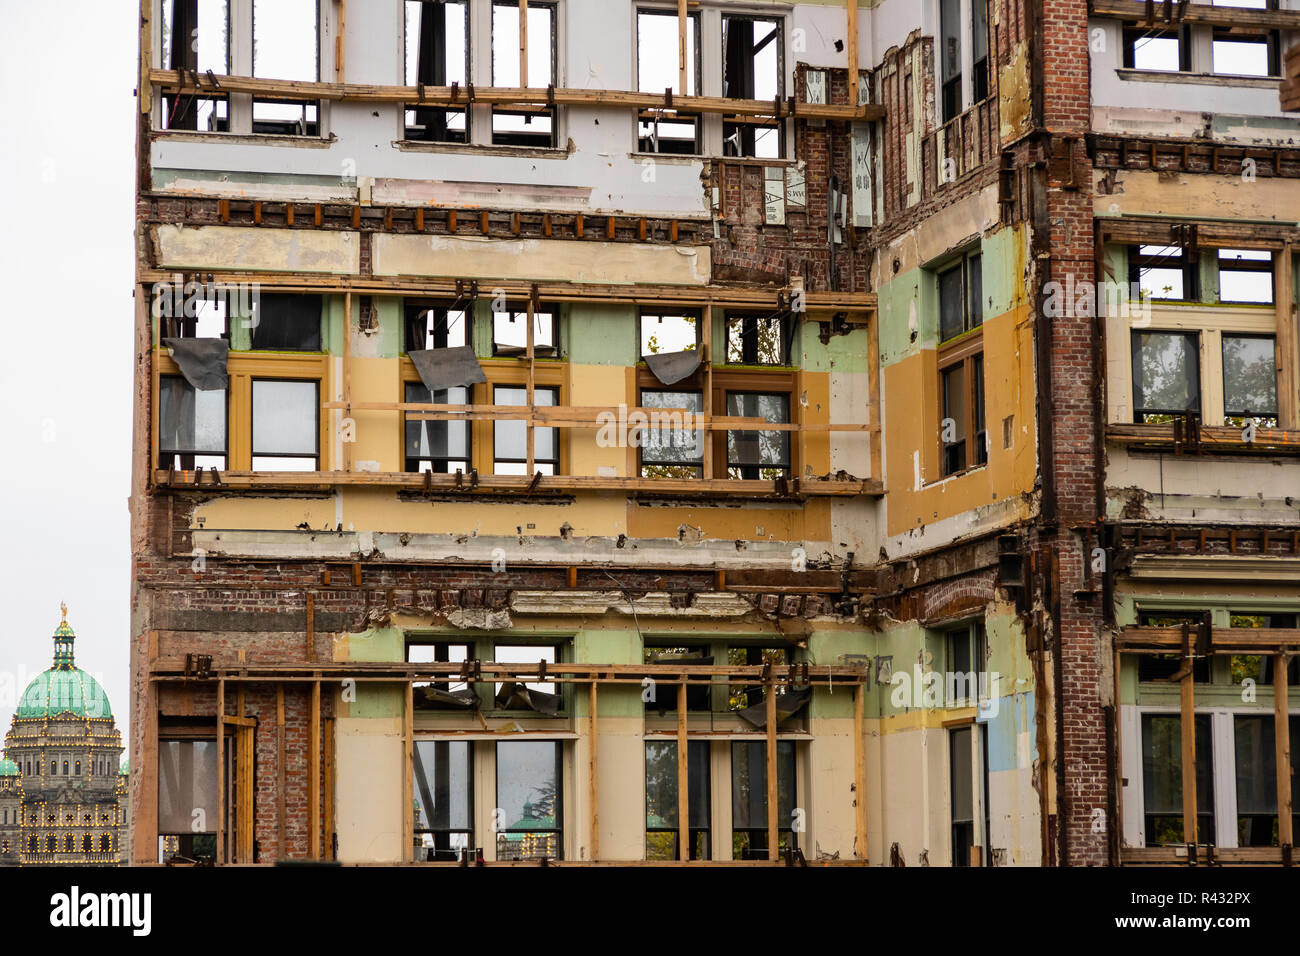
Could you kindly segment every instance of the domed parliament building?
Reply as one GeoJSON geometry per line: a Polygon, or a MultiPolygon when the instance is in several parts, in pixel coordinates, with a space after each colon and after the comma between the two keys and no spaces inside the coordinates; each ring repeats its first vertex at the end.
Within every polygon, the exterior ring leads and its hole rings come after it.
{"type": "Polygon", "coordinates": [[[33,679],[19,699],[0,763],[0,865],[117,865],[125,861],[127,796],[125,768],[120,766],[123,747],[106,693],[95,678],[75,666],[75,634],[67,622],[65,605],[63,619],[54,633],[54,665],[33,679]]]}

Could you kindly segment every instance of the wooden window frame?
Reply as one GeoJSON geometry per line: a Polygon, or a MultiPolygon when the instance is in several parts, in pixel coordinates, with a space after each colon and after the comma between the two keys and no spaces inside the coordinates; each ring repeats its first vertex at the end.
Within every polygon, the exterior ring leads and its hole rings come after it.
{"type": "MultiPolygon", "coordinates": [[[[983,326],[953,339],[938,350],[936,385],[937,390],[939,471],[943,480],[985,467],[990,457],[987,440],[981,454],[979,435],[974,371],[976,360],[984,358],[983,326]],[[945,373],[960,365],[964,368],[964,385],[966,392],[965,439],[965,452],[964,467],[948,472],[945,468],[946,446],[943,440],[943,422],[945,418],[943,383],[945,373]]],[[[985,435],[987,432],[987,414],[985,413],[985,435]]],[[[985,380],[984,394],[987,399],[987,384],[985,380]]]]}

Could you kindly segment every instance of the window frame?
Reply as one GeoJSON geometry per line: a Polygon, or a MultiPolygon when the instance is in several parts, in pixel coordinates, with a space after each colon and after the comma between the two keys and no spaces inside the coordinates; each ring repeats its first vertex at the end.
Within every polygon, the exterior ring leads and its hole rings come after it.
{"type": "MultiPolygon", "coordinates": [[[[708,740],[687,740],[688,835],[689,844],[688,860],[712,860],[712,747],[708,740]],[[695,796],[702,789],[704,794],[702,803],[704,822],[699,824],[693,817],[695,796]],[[702,781],[694,771],[702,769],[702,781]],[[697,759],[702,752],[702,759],[697,759]]],[[[677,762],[677,740],[645,739],[643,753],[645,768],[645,809],[646,859],[680,859],[680,826],[650,827],[650,808],[651,790],[649,776],[651,762],[650,749],[654,747],[672,751],[673,767],[677,762]],[[651,838],[659,834],[670,834],[673,851],[670,857],[651,856],[651,838]]],[[[678,814],[680,806],[680,795],[677,790],[678,779],[675,771],[670,778],[674,801],[673,810],[678,814]]]]}
{"type": "MultiPolygon", "coordinates": [[[[489,142],[494,146],[553,149],[560,148],[560,110],[558,106],[517,105],[508,107],[493,104],[489,110],[488,120],[489,142]],[[535,141],[510,141],[514,138],[526,135],[517,130],[497,130],[496,118],[500,116],[548,117],[550,121],[549,143],[541,143],[541,137],[534,137],[535,141]]],[[[529,0],[529,10],[547,8],[551,12],[550,60],[551,86],[559,88],[563,81],[560,72],[559,38],[561,33],[560,21],[560,5],[558,0],[529,0]]],[[[518,10],[518,5],[512,0],[490,0],[488,7],[489,50],[488,85],[496,87],[495,66],[495,10],[499,7],[518,10]]],[[[538,88],[533,77],[529,75],[529,88],[538,88]]],[[[530,52],[534,43],[531,30],[528,35],[530,52]]]]}
{"type": "MultiPolygon", "coordinates": [[[[642,478],[684,477],[691,478],[704,478],[705,442],[709,441],[709,433],[703,428],[692,429],[699,435],[695,442],[699,447],[699,459],[676,461],[665,461],[646,460],[646,452],[649,433],[655,429],[647,425],[641,435],[637,447],[637,474],[642,478]],[[695,473],[691,475],[645,475],[646,468],[672,468],[693,469],[695,473]]],[[[674,405],[652,406],[646,404],[646,394],[674,395],[678,394],[699,396],[699,407],[693,412],[702,417],[704,405],[704,390],[700,388],[680,388],[662,385],[657,388],[643,387],[639,389],[638,406],[644,408],[664,408],[679,407],[674,405]]],[[[693,430],[684,428],[669,430],[673,432],[693,430]]]]}
{"type": "MultiPolygon", "coordinates": [[[[527,423],[519,419],[494,419],[491,423],[492,474],[497,475],[509,475],[513,473],[498,471],[500,464],[521,465],[527,470],[527,423]],[[499,455],[498,434],[497,430],[500,425],[508,422],[517,422],[524,430],[524,456],[520,458],[504,458],[499,455]]],[[[561,464],[563,447],[562,438],[563,429],[553,426],[533,426],[534,433],[543,430],[549,430],[553,444],[554,457],[542,457],[537,454],[537,442],[534,436],[533,472],[537,472],[539,463],[552,465],[552,476],[562,474],[561,464]]],[[[499,405],[498,389],[509,389],[523,391],[525,395],[524,401],[513,407],[528,408],[525,384],[502,381],[489,381],[491,405],[499,405]]],[[[540,407],[561,407],[562,389],[560,385],[534,385],[534,400],[540,392],[554,393],[555,398],[553,404],[540,407]]],[[[538,407],[535,400],[533,407],[538,407]]]]}
{"type": "MultiPolygon", "coordinates": [[[[635,111],[635,151],[653,155],[701,156],[705,153],[703,114],[674,110],[667,116],[668,111],[660,109],[643,109],[635,111]],[[653,149],[648,147],[648,143],[662,143],[661,137],[643,135],[643,125],[650,124],[656,128],[660,122],[690,124],[694,130],[690,151],[653,149]]],[[[676,21],[677,11],[659,7],[638,5],[633,8],[633,36],[634,50],[633,61],[636,67],[636,85],[639,92],[662,93],[662,90],[641,90],[641,29],[643,16],[657,16],[676,21]]],[[[689,56],[693,59],[694,81],[691,90],[684,92],[688,96],[702,96],[703,48],[703,17],[699,10],[687,13],[687,19],[694,27],[694,43],[689,43],[689,27],[688,36],[689,56]]],[[[668,142],[686,142],[669,138],[668,142]]]]}
{"type": "Polygon", "coordinates": [[[939,416],[938,441],[940,479],[955,477],[987,466],[990,455],[989,439],[987,429],[987,387],[985,373],[982,325],[970,333],[964,333],[941,347],[937,353],[937,404],[939,416]],[[948,419],[947,376],[958,369],[962,370],[964,414],[961,429],[954,442],[948,443],[944,440],[944,422],[948,419]]]}
{"type": "Polygon", "coordinates": [[[318,377],[294,377],[276,374],[257,375],[252,373],[249,377],[248,428],[250,456],[249,471],[269,471],[273,469],[257,468],[254,463],[258,459],[299,459],[314,458],[315,466],[309,473],[317,473],[321,472],[322,456],[321,427],[322,414],[321,401],[322,380],[318,377]],[[256,408],[255,399],[256,385],[260,382],[284,382],[296,384],[310,384],[314,386],[315,397],[312,430],[314,449],[313,455],[258,452],[255,442],[256,434],[254,429],[256,408]]]}
{"type": "MultiPolygon", "coordinates": [[[[161,469],[193,470],[196,464],[195,460],[201,458],[223,458],[222,465],[219,470],[226,470],[230,460],[231,435],[230,431],[231,397],[231,386],[221,390],[224,394],[224,409],[222,421],[223,446],[219,455],[212,451],[186,451],[170,450],[164,447],[163,438],[163,420],[162,416],[164,384],[170,381],[178,381],[187,389],[197,395],[198,391],[178,372],[161,373],[158,377],[159,384],[158,403],[158,420],[155,427],[158,441],[158,452],[157,467],[161,469]]],[[[198,422],[196,417],[195,427],[196,435],[198,422]]]]}
{"type": "MultiPolygon", "coordinates": [[[[730,778],[729,782],[732,811],[730,838],[733,859],[748,860],[769,860],[768,833],[766,819],[768,790],[766,776],[767,772],[765,744],[762,740],[730,740],[730,778]],[[740,747],[750,748],[750,757],[757,751],[763,759],[747,761],[750,767],[757,765],[761,772],[761,787],[756,789],[751,783],[749,790],[751,797],[749,811],[755,808],[753,797],[757,793],[760,797],[762,826],[737,827],[737,754],[740,747]],[[748,836],[748,846],[738,855],[741,835],[748,836]],[[761,837],[760,846],[753,845],[755,836],[761,837]]],[[[791,807],[798,808],[799,756],[796,741],[777,739],[778,805],[777,820],[778,854],[786,847],[794,848],[798,847],[798,836],[793,829],[793,821],[781,814],[780,797],[780,780],[784,761],[782,757],[783,752],[789,754],[788,763],[790,774],[789,786],[791,807]]]]}
{"type": "MultiPolygon", "coordinates": [[[[474,143],[472,109],[468,104],[460,108],[402,104],[399,113],[400,140],[409,143],[425,143],[461,145],[470,145],[474,143]],[[445,131],[454,115],[462,116],[464,123],[463,139],[445,135],[441,138],[428,136],[412,137],[411,132],[414,128],[407,123],[407,113],[418,113],[423,112],[440,115],[445,131]]],[[[401,59],[401,75],[403,86],[420,86],[420,82],[408,82],[409,78],[406,74],[408,54],[408,18],[412,3],[435,4],[444,10],[448,3],[464,6],[465,29],[464,34],[464,57],[465,85],[472,84],[474,64],[473,35],[474,0],[402,0],[401,59]]],[[[421,25],[426,11],[421,9],[421,25]]],[[[424,84],[450,86],[450,83],[424,84]]],[[[416,68],[418,73],[419,63],[417,50],[416,68]]],[[[447,53],[444,47],[443,55],[445,60],[447,53]]]]}
{"type": "Polygon", "coordinates": [[[1189,413],[1200,419],[1204,413],[1204,398],[1202,386],[1201,329],[1132,328],[1130,335],[1131,346],[1129,370],[1132,392],[1133,420],[1139,424],[1148,424],[1146,416],[1180,418],[1189,413]],[[1148,407],[1144,404],[1139,407],[1139,380],[1138,373],[1140,354],[1140,344],[1142,337],[1151,335],[1175,336],[1191,342],[1190,348],[1184,347],[1183,356],[1191,356],[1194,366],[1187,375],[1189,396],[1193,390],[1195,407],[1178,410],[1170,410],[1148,407]]]}
{"type": "Polygon", "coordinates": [[[413,832],[415,843],[415,852],[428,851],[425,862],[462,860],[461,854],[454,845],[454,836],[464,837],[463,853],[472,854],[476,847],[475,810],[475,779],[477,772],[475,741],[431,736],[416,736],[413,743],[411,759],[412,767],[411,779],[415,809],[413,817],[413,832]],[[418,798],[421,775],[417,767],[425,767],[424,776],[428,785],[429,769],[419,756],[421,744],[434,746],[446,745],[449,756],[457,743],[465,747],[464,764],[464,797],[466,825],[441,827],[432,825],[419,827],[420,805],[418,798]],[[434,843],[428,847],[421,841],[427,835],[434,843]]]}
{"type": "MultiPolygon", "coordinates": [[[[789,150],[787,124],[783,119],[765,120],[754,117],[731,116],[724,114],[722,118],[722,156],[752,160],[782,160],[787,158],[789,150]],[[777,131],[777,146],[775,156],[758,156],[759,129],[769,129],[777,131]],[[728,151],[729,137],[735,133],[738,142],[733,152],[728,151]],[[753,149],[745,150],[747,130],[753,139],[753,149]]],[[[777,43],[776,64],[777,99],[784,100],[787,89],[786,15],[780,12],[770,13],[725,12],[721,13],[719,34],[721,95],[725,98],[742,99],[753,99],[757,96],[735,96],[727,92],[727,46],[729,21],[770,22],[776,26],[776,35],[772,42],[777,43]]]]}
{"type": "MultiPolygon", "coordinates": [[[[748,430],[744,431],[728,429],[716,433],[723,438],[723,453],[721,462],[725,477],[735,480],[775,480],[779,477],[790,478],[795,474],[795,450],[797,432],[792,430],[769,431],[763,430],[748,430]],[[760,443],[764,434],[783,436],[784,461],[773,464],[747,464],[742,462],[732,463],[731,451],[733,434],[738,436],[757,435],[760,443]],[[783,473],[779,476],[764,476],[762,472],[778,469],[783,473]],[[739,471],[740,475],[734,475],[732,471],[739,471]]],[[[723,402],[721,406],[727,415],[731,416],[731,397],[738,396],[779,397],[785,400],[785,421],[771,424],[793,425],[795,403],[793,391],[762,389],[754,382],[755,387],[723,388],[723,402]]]]}
{"type": "MultiPolygon", "coordinates": [[[[503,835],[513,833],[527,834],[548,833],[555,835],[556,855],[547,859],[563,860],[565,852],[564,771],[564,742],[560,740],[536,740],[520,741],[494,740],[493,761],[495,772],[495,807],[503,806],[500,794],[502,775],[500,771],[501,763],[500,755],[502,747],[547,744],[554,747],[555,765],[554,827],[517,830],[504,826],[495,832],[494,848],[497,860],[502,860],[500,853],[503,835]]],[[[520,856],[521,860],[541,859],[537,857],[520,856]]]]}
{"type": "MultiPolygon", "coordinates": [[[[434,474],[453,474],[459,472],[467,474],[474,469],[474,433],[473,422],[468,419],[447,419],[443,420],[413,419],[408,411],[402,411],[402,468],[407,473],[422,473],[427,470],[434,474]],[[411,428],[416,427],[427,429],[427,435],[432,445],[432,431],[441,428],[446,429],[446,443],[451,444],[454,426],[464,430],[465,456],[411,456],[411,428]],[[451,466],[463,463],[460,469],[451,466]],[[427,462],[429,469],[422,467],[427,462]]],[[[473,404],[473,386],[461,386],[432,392],[430,396],[433,400],[430,404],[464,405],[469,406],[473,404]],[[453,401],[451,393],[458,390],[465,391],[464,402],[453,401]],[[446,401],[437,401],[438,393],[444,394],[446,401]]],[[[416,381],[404,380],[402,384],[402,399],[404,404],[426,404],[414,401],[410,393],[413,388],[429,392],[418,378],[416,381]]]]}
{"type": "Polygon", "coordinates": [[[791,356],[796,325],[789,312],[774,313],[727,311],[723,317],[724,360],[726,364],[744,367],[792,368],[791,356]],[[780,352],[776,362],[761,362],[758,352],[759,324],[762,320],[777,323],[780,352]],[[740,322],[739,341],[740,359],[732,359],[733,323],[740,322]],[[754,361],[747,361],[748,353],[753,355],[754,361]]]}

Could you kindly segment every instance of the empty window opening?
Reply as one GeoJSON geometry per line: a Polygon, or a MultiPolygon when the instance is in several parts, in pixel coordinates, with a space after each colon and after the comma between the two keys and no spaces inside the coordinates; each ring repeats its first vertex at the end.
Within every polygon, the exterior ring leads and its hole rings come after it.
{"type": "Polygon", "coordinates": [[[651,418],[640,438],[641,476],[648,478],[699,478],[703,476],[704,433],[702,429],[685,427],[690,417],[703,412],[703,397],[700,391],[641,390],[641,404],[643,408],[669,410],[651,418]]]}
{"type": "Polygon", "coordinates": [[[496,806],[501,812],[501,824],[496,834],[496,857],[498,861],[514,860],[561,859],[563,853],[562,745],[559,741],[510,741],[496,743],[496,806]]]}
{"type": "Polygon", "coordinates": [[[789,364],[789,347],[792,324],[788,316],[768,314],[764,315],[728,315],[726,322],[726,355],[728,364],[783,366],[789,364]]]}
{"type": "MultiPolygon", "coordinates": [[[[463,90],[467,87],[469,38],[469,25],[465,2],[438,2],[434,0],[405,0],[405,85],[447,87],[456,84],[463,90]]],[[[467,110],[409,105],[404,111],[404,136],[408,140],[461,143],[468,143],[467,110]]]]}
{"type": "MultiPolygon", "coordinates": [[[[468,474],[471,469],[471,425],[469,421],[445,420],[421,420],[408,414],[405,426],[405,470],[409,472],[427,472],[451,474],[458,472],[468,474]]],[[[460,387],[431,391],[420,383],[407,382],[405,386],[404,402],[409,403],[447,405],[469,405],[469,388],[460,387]]]]}
{"type": "MultiPolygon", "coordinates": [[[[549,664],[559,663],[559,648],[554,645],[528,644],[515,645],[503,643],[498,643],[493,646],[493,659],[496,663],[511,664],[528,664],[535,665],[543,661],[549,664]]],[[[549,694],[557,694],[557,684],[548,680],[524,682],[524,686],[529,690],[549,694]]],[[[499,693],[503,682],[497,682],[494,686],[494,693],[499,693]]]]}
{"type": "Polygon", "coordinates": [[[433,303],[406,301],[404,308],[404,333],[403,348],[404,352],[442,348],[463,347],[469,344],[471,316],[467,309],[433,303]]]}
{"type": "MultiPolygon", "coordinates": [[[[494,437],[494,473],[500,475],[529,475],[527,467],[527,423],[520,419],[501,419],[493,423],[494,437]]],[[[555,475],[559,471],[558,442],[555,427],[534,427],[534,474],[555,475]]],[[[527,403],[527,388],[515,386],[495,386],[493,404],[524,407],[527,403]]],[[[559,388],[534,388],[534,406],[557,406],[559,402],[559,388]]]]}
{"type": "MultiPolygon", "coordinates": [[[[699,57],[699,13],[688,14],[686,22],[686,41],[687,89],[682,91],[680,71],[678,19],[673,11],[639,10],[637,14],[638,88],[640,92],[661,94],[670,89],[674,95],[700,95],[699,57]]],[[[696,154],[701,152],[699,115],[672,110],[642,110],[638,118],[638,149],[644,152],[696,154]]]]}
{"type": "MultiPolygon", "coordinates": [[[[1242,681],[1248,678],[1255,680],[1257,686],[1272,686],[1274,659],[1272,655],[1231,655],[1229,679],[1233,685],[1240,686],[1242,681]]],[[[1271,628],[1294,629],[1297,625],[1298,615],[1283,613],[1249,613],[1233,612],[1230,617],[1230,627],[1271,628]]],[[[1287,669],[1288,683],[1292,686],[1300,685],[1300,659],[1292,658],[1287,669]]]]}
{"type": "Polygon", "coordinates": [[[1195,301],[1199,295],[1199,284],[1195,259],[1187,250],[1178,246],[1141,245],[1130,249],[1129,256],[1130,287],[1139,289],[1140,296],[1145,299],[1176,301],[1195,301]]]}
{"type": "MultiPolygon", "coordinates": [[[[493,355],[507,357],[524,356],[527,351],[528,320],[526,311],[493,312],[493,355]]],[[[534,355],[541,357],[557,357],[558,351],[555,331],[556,327],[555,312],[549,309],[534,311],[533,322],[533,339],[534,355]]]]}
{"type": "Polygon", "coordinates": [[[1174,29],[1170,30],[1138,28],[1125,28],[1123,33],[1124,47],[1124,67],[1132,69],[1171,72],[1190,70],[1190,52],[1191,44],[1185,30],[1174,29]]]}
{"type": "Polygon", "coordinates": [[[322,296],[285,293],[262,293],[254,306],[251,327],[251,348],[255,350],[320,352],[322,343],[321,331],[323,308],[322,296]]]}
{"type": "Polygon", "coordinates": [[[458,861],[473,845],[473,743],[466,741],[436,740],[416,740],[412,751],[414,798],[414,827],[416,846],[416,859],[422,861],[458,861]]]}
{"type": "MultiPolygon", "coordinates": [[[[225,75],[229,73],[229,0],[163,0],[161,12],[161,61],[165,69],[204,74],[225,75]]],[[[229,108],[227,96],[186,95],[164,96],[161,102],[162,128],[180,130],[229,131],[229,108]]]]}
{"type": "MultiPolygon", "coordinates": [[[[492,106],[492,144],[532,147],[556,147],[556,111],[554,107],[521,104],[510,106],[492,106]]],[[[530,3],[527,9],[527,88],[544,89],[556,84],[557,46],[555,24],[556,11],[554,4],[530,3]]],[[[515,3],[495,2],[492,7],[492,86],[502,88],[517,88],[523,86],[520,68],[520,35],[519,6],[515,3]]]]}
{"type": "Polygon", "coordinates": [[[1212,41],[1212,72],[1219,74],[1265,77],[1280,75],[1279,45],[1276,34],[1271,33],[1255,36],[1241,36],[1228,29],[1215,27],[1212,41]]]}
{"type": "Polygon", "coordinates": [[[690,312],[674,314],[643,311],[640,315],[639,324],[640,356],[698,350],[700,341],[701,319],[699,314],[690,312]]]}
{"type": "MultiPolygon", "coordinates": [[[[728,476],[733,479],[772,480],[790,475],[790,431],[742,430],[727,430],[726,439],[728,476]]],[[[790,399],[788,394],[728,392],[726,396],[727,416],[743,418],[756,418],[772,424],[788,424],[790,420],[790,399]]]]}
{"type": "Polygon", "coordinates": [[[234,296],[232,292],[229,301],[225,290],[199,287],[194,296],[182,295],[179,302],[174,294],[166,291],[160,293],[154,302],[154,311],[160,320],[160,338],[230,338],[229,316],[234,310],[228,307],[234,296]]]}
{"type": "MultiPolygon", "coordinates": [[[[760,666],[769,662],[773,667],[784,667],[793,663],[790,652],[784,647],[747,646],[728,646],[727,651],[727,664],[733,666],[760,666]]],[[[727,710],[738,711],[763,704],[765,691],[764,685],[751,683],[728,685],[727,710]]]]}
{"type": "MultiPolygon", "coordinates": [[[[1138,678],[1140,682],[1164,682],[1179,672],[1184,660],[1181,653],[1138,655],[1138,678]]],[[[1139,627],[1180,628],[1185,624],[1193,628],[1203,617],[1201,613],[1151,612],[1142,612],[1138,618],[1139,627]]],[[[1194,658],[1193,681],[1200,683],[1209,683],[1211,679],[1210,659],[1205,657],[1194,658]]]]}
{"type": "Polygon", "coordinates": [[[256,379],[252,383],[252,470],[313,472],[319,470],[319,381],[256,379]]]}
{"type": "Polygon", "coordinates": [[[226,470],[227,442],[227,390],[197,390],[181,376],[161,376],[159,400],[159,467],[186,470],[210,467],[226,470]]]}
{"type": "Polygon", "coordinates": [[[1267,250],[1218,249],[1217,253],[1219,301],[1226,303],[1272,304],[1274,300],[1274,266],[1273,253],[1267,250]]]}
{"type": "MultiPolygon", "coordinates": [[[[406,661],[413,663],[462,663],[471,659],[472,646],[465,643],[436,642],[426,643],[416,641],[407,644],[406,661]]],[[[421,693],[421,688],[432,688],[444,693],[463,693],[473,689],[468,682],[455,679],[418,683],[414,685],[416,689],[415,702],[417,707],[426,707],[432,705],[429,696],[421,693]]]]}
{"type": "Polygon", "coordinates": [[[1189,412],[1200,415],[1200,376],[1197,332],[1136,331],[1132,333],[1133,392],[1135,423],[1163,423],[1189,412]]]}
{"type": "Polygon", "coordinates": [[[211,740],[161,740],[158,746],[158,824],[160,863],[166,854],[177,855],[194,860],[213,860],[216,854],[216,826],[219,819],[218,805],[219,801],[217,741],[211,740]]]}
{"type": "MultiPolygon", "coordinates": [[[[253,75],[260,78],[314,82],[319,81],[319,12],[317,0],[252,0],[253,75]]],[[[252,111],[252,132],[257,133],[297,136],[315,136],[319,134],[319,104],[315,101],[254,97],[252,111]]]]}
{"type": "Polygon", "coordinates": [[[969,725],[949,730],[950,765],[950,801],[952,866],[957,867],[969,867],[972,863],[972,852],[976,846],[975,819],[976,814],[973,751],[973,729],[969,725]]]}
{"type": "MultiPolygon", "coordinates": [[[[769,101],[784,97],[784,50],[782,21],[778,19],[724,14],[722,18],[723,64],[723,97],[769,101]]],[[[784,125],[778,120],[766,120],[759,117],[723,117],[724,155],[761,158],[778,158],[784,155],[784,125]]]]}
{"type": "MultiPolygon", "coordinates": [[[[760,741],[733,741],[731,746],[732,800],[732,842],[733,860],[763,860],[769,857],[766,744],[760,741]]],[[[778,853],[797,846],[797,838],[793,831],[793,811],[796,803],[795,746],[794,741],[777,741],[777,809],[778,853]]]]}
{"type": "MultiPolygon", "coordinates": [[[[649,644],[643,647],[643,662],[650,664],[710,665],[715,662],[708,645],[686,646],[660,646],[649,644]]],[[[675,711],[677,707],[677,687],[656,685],[652,698],[645,701],[647,711],[675,711]]],[[[686,689],[687,711],[710,711],[712,707],[712,688],[704,684],[688,684],[686,689]]]]}
{"type": "Polygon", "coordinates": [[[1275,337],[1268,335],[1248,335],[1223,333],[1222,338],[1222,356],[1225,424],[1241,427],[1251,420],[1259,427],[1275,428],[1278,423],[1278,386],[1275,352],[1275,337]]]}
{"type": "MultiPolygon", "coordinates": [[[[645,745],[646,789],[646,832],[647,860],[673,860],[679,858],[679,808],[677,746],[676,741],[647,741],[645,745]]],[[[710,744],[706,741],[687,741],[687,780],[689,859],[706,860],[710,858],[710,744]]]]}

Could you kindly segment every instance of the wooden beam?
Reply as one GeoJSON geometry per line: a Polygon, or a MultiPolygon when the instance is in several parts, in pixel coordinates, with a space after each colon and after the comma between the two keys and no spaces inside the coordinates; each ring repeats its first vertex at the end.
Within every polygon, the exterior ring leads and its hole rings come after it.
{"type": "Polygon", "coordinates": [[[765,746],[766,760],[768,855],[769,862],[778,860],[779,841],[778,804],[779,797],[777,749],[777,724],[775,684],[770,674],[764,688],[765,695],[766,735],[765,746]]]}
{"type": "Polygon", "coordinates": [[[598,730],[598,683],[593,680],[589,686],[590,727],[589,734],[589,785],[590,813],[589,822],[590,844],[590,860],[599,860],[599,785],[598,762],[599,737],[598,730]]]}
{"type": "Polygon", "coordinates": [[[337,32],[335,38],[335,71],[337,83],[345,83],[346,24],[346,0],[337,0],[338,5],[337,26],[337,32]]]}
{"type": "Polygon", "coordinates": [[[862,683],[854,686],[854,738],[855,802],[855,844],[856,854],[859,859],[868,860],[866,786],[865,721],[865,687],[862,683]]]}
{"type": "Polygon", "coordinates": [[[1297,326],[1293,277],[1293,246],[1289,241],[1275,257],[1276,364],[1279,390],[1279,427],[1287,430],[1300,429],[1300,330],[1297,326]]]}
{"type": "Polygon", "coordinates": [[[689,787],[687,686],[685,682],[677,684],[677,738],[676,742],[677,760],[678,824],[678,860],[687,862],[690,857],[689,806],[689,787]]]}
{"type": "Polygon", "coordinates": [[[519,36],[520,40],[519,55],[519,82],[521,87],[528,88],[529,81],[528,58],[528,34],[527,30],[528,10],[528,0],[519,0],[519,36]]]}
{"type": "MultiPolygon", "coordinates": [[[[352,292],[345,293],[343,352],[343,360],[342,364],[344,417],[349,419],[352,414],[351,402],[352,340],[352,292]]],[[[342,442],[343,460],[343,471],[352,472],[352,443],[345,440],[342,442]]]]}
{"type": "Polygon", "coordinates": [[[320,786],[321,752],[321,682],[317,680],[312,682],[310,708],[308,762],[308,853],[309,859],[316,860],[320,858],[320,786]]]}
{"type": "MultiPolygon", "coordinates": [[[[147,114],[151,113],[153,88],[150,80],[152,63],[153,35],[152,24],[153,0],[140,0],[139,8],[140,66],[139,88],[137,92],[140,114],[147,114]]],[[[155,847],[150,859],[156,861],[158,849],[155,847]]]]}
{"type": "MultiPolygon", "coordinates": [[[[530,292],[526,312],[527,318],[526,341],[527,374],[526,385],[526,404],[531,414],[535,413],[535,376],[536,372],[535,357],[534,314],[535,296],[530,292]]],[[[535,433],[531,418],[526,425],[526,474],[530,480],[534,477],[535,457],[535,433]]],[[[522,9],[526,6],[527,0],[520,0],[522,9]]]]}
{"type": "MultiPolygon", "coordinates": [[[[703,327],[701,331],[703,377],[702,388],[702,407],[704,419],[712,422],[714,411],[712,377],[712,367],[714,362],[713,347],[713,306],[709,304],[703,308],[702,319],[703,327]]],[[[715,458],[714,439],[711,431],[706,431],[703,437],[702,468],[703,478],[707,480],[714,479],[715,458]]]]}
{"type": "Polygon", "coordinates": [[[1194,662],[1190,640],[1185,642],[1183,667],[1185,671],[1180,684],[1180,721],[1184,843],[1200,844],[1197,828],[1196,751],[1194,710],[1194,662]]]}
{"type": "Polygon", "coordinates": [[[226,681],[224,677],[218,680],[217,693],[216,745],[217,755],[217,860],[220,865],[226,862],[226,805],[225,742],[225,699],[226,681]]]}
{"type": "Polygon", "coordinates": [[[278,683],[276,691],[277,798],[276,803],[277,825],[277,855],[279,859],[287,859],[286,832],[286,784],[287,778],[286,753],[285,689],[283,683],[278,683]]]}
{"type": "Polygon", "coordinates": [[[1291,788],[1291,751],[1289,709],[1288,669],[1289,655],[1283,651],[1274,657],[1274,696],[1276,780],[1279,821],[1279,845],[1284,846],[1294,846],[1293,819],[1293,796],[1291,788]]]}
{"type": "MultiPolygon", "coordinates": [[[[1179,18],[1185,22],[1227,27],[1266,29],[1300,30],[1300,10],[1266,10],[1227,6],[1213,6],[1208,3],[1180,4],[1179,18]]],[[[1120,19],[1132,22],[1146,22],[1148,6],[1147,0],[1091,0],[1090,4],[1092,16],[1120,19]]],[[[1157,0],[1162,7],[1167,0],[1157,0]]]]}
{"type": "Polygon", "coordinates": [[[856,107],[859,103],[859,84],[858,80],[859,66],[858,39],[858,0],[846,0],[847,40],[847,66],[848,72],[847,79],[849,98],[849,104],[856,107]]]}
{"type": "Polygon", "coordinates": [[[414,782],[414,759],[413,714],[414,710],[413,693],[413,684],[407,683],[405,690],[403,714],[404,729],[402,799],[403,812],[402,861],[411,862],[413,858],[414,830],[414,809],[413,804],[414,782]]]}
{"type": "Polygon", "coordinates": [[[679,58],[679,93],[684,96],[693,94],[694,90],[688,87],[688,23],[687,0],[678,0],[677,7],[679,58]]]}

